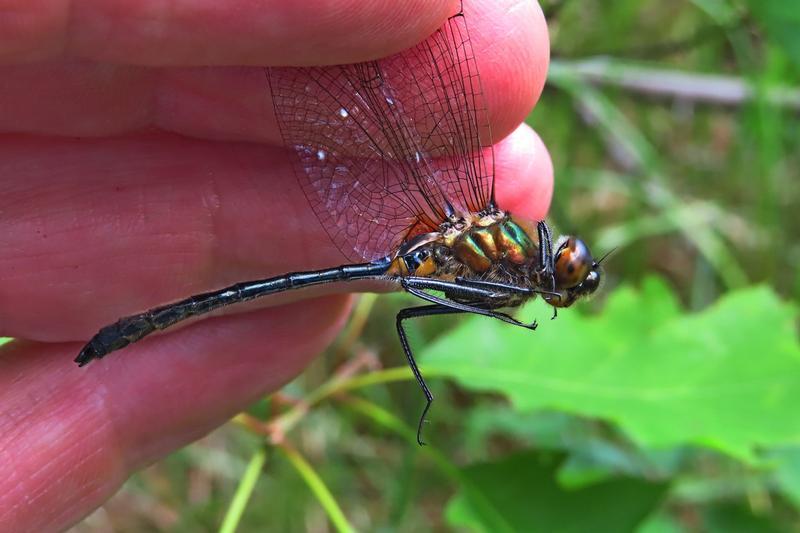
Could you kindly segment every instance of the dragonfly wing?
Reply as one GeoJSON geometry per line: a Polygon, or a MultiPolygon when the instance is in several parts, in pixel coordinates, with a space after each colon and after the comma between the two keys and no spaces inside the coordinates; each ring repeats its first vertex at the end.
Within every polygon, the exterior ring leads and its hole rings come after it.
{"type": "Polygon", "coordinates": [[[457,14],[423,43],[382,60],[328,67],[272,68],[267,70],[276,118],[285,144],[293,153],[293,167],[310,205],[335,244],[350,260],[371,260],[390,254],[405,240],[418,233],[434,231],[449,217],[467,211],[480,211],[493,202],[493,158],[487,113],[480,87],[480,82],[463,14],[457,14]]]}

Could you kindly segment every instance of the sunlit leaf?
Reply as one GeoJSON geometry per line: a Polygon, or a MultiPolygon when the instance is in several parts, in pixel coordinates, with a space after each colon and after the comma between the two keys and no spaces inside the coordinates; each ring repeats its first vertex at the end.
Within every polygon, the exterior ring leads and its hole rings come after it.
{"type": "Polygon", "coordinates": [[[612,293],[601,316],[587,317],[574,310],[563,310],[556,321],[546,320],[550,312],[544,305],[536,308],[542,325],[534,333],[480,316],[468,321],[428,348],[421,358],[426,369],[452,377],[467,388],[505,394],[519,411],[553,409],[612,421],[641,445],[650,449],[695,444],[714,448],[746,460],[755,460],[757,447],[800,441],[800,418],[796,415],[800,399],[800,353],[795,330],[796,310],[776,297],[769,289],[758,287],[732,292],[701,313],[683,314],[670,291],[662,282],[651,279],[638,291],[627,287],[612,293]]]}

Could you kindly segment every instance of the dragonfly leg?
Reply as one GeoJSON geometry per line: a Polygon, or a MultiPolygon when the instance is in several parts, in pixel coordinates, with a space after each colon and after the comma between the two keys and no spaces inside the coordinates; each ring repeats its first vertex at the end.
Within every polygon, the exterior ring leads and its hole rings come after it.
{"type": "Polygon", "coordinates": [[[502,292],[525,295],[533,295],[536,291],[530,288],[517,286],[512,284],[482,280],[466,278],[460,276],[455,278],[455,283],[463,286],[499,290],[502,292]]]}
{"type": "Polygon", "coordinates": [[[537,222],[537,230],[539,241],[539,270],[549,282],[549,289],[554,291],[555,287],[554,270],[552,243],[552,236],[549,228],[544,221],[537,222]]]}
{"type": "Polygon", "coordinates": [[[512,284],[460,277],[455,277],[455,283],[459,285],[467,286],[490,289],[494,288],[504,292],[526,296],[537,294],[557,297],[561,294],[553,291],[535,288],[520,287],[512,284]]]}
{"type": "Polygon", "coordinates": [[[434,398],[427,385],[417,365],[402,322],[407,319],[439,315],[463,313],[465,311],[442,306],[438,304],[402,309],[398,314],[396,318],[396,324],[399,337],[402,347],[410,368],[425,396],[426,400],[426,404],[421,415],[418,423],[417,436],[417,441],[420,446],[425,444],[422,438],[422,429],[428,412],[433,402],[434,398]]]}
{"type": "Polygon", "coordinates": [[[495,311],[485,306],[465,303],[446,298],[442,298],[425,292],[426,289],[445,291],[448,295],[478,302],[487,302],[487,305],[505,294],[499,293],[480,288],[458,285],[454,283],[422,278],[411,277],[401,279],[401,286],[409,293],[431,303],[466,313],[476,314],[497,319],[510,324],[532,330],[536,329],[538,325],[535,320],[529,324],[521,322],[505,313],[495,311]]]}

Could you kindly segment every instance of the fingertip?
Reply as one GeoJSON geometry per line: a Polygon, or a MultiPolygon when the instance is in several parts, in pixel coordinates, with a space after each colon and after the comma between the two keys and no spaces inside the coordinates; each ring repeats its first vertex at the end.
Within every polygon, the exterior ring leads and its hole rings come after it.
{"type": "Polygon", "coordinates": [[[470,10],[464,9],[468,17],[471,36],[491,117],[495,143],[511,133],[530,113],[540,96],[546,80],[550,51],[547,24],[538,2],[514,0],[497,0],[489,3],[470,2],[470,10]]]}
{"type": "Polygon", "coordinates": [[[510,135],[496,146],[496,170],[497,180],[496,185],[498,201],[501,207],[525,219],[536,221],[544,219],[549,208],[553,191],[553,165],[548,151],[542,140],[534,130],[523,123],[510,135]]]}

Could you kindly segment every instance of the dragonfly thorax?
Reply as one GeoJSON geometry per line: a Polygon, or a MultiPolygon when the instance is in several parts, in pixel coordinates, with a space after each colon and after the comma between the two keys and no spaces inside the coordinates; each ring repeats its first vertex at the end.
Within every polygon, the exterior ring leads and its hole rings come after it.
{"type": "Polygon", "coordinates": [[[444,279],[453,279],[457,277],[478,277],[489,280],[515,283],[522,287],[532,286],[531,270],[538,261],[538,248],[523,227],[504,212],[496,211],[492,213],[465,217],[456,224],[444,225],[440,231],[419,235],[411,239],[401,246],[387,273],[391,275],[434,277],[444,279]]]}
{"type": "MultiPolygon", "coordinates": [[[[453,223],[443,224],[439,231],[418,235],[401,246],[386,273],[393,276],[428,277],[451,281],[457,278],[476,279],[507,284],[522,289],[535,289],[543,294],[546,302],[555,307],[567,307],[596,291],[601,282],[601,269],[584,242],[576,237],[565,237],[553,254],[547,242],[543,245],[530,237],[532,230],[526,230],[524,222],[517,223],[507,213],[495,211],[461,218],[453,223]]],[[[526,299],[517,295],[508,299],[504,305],[516,306],[526,299]]]]}

